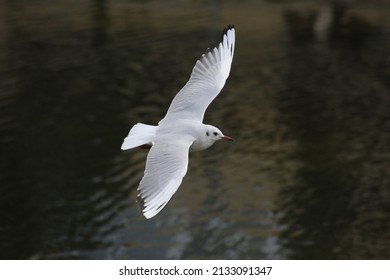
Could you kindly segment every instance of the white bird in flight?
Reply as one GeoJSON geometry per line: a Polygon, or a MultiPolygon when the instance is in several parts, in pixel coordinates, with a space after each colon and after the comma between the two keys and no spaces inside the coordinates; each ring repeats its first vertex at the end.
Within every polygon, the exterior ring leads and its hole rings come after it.
{"type": "Polygon", "coordinates": [[[217,128],[211,125],[203,124],[203,120],[206,109],[223,87],[229,75],[234,52],[235,40],[235,31],[234,26],[230,25],[223,30],[223,37],[220,43],[215,47],[206,51],[196,63],[189,80],[186,84],[174,98],[164,118],[155,126],[138,123],[132,127],[120,149],[125,150],[146,145],[151,147],[147,157],[144,175],[138,187],[138,197],[141,204],[143,215],[148,219],[158,214],[169,201],[179,187],[187,171],[189,151],[197,151],[207,149],[217,141],[222,139],[232,141],[231,137],[225,135],[217,128]]]}

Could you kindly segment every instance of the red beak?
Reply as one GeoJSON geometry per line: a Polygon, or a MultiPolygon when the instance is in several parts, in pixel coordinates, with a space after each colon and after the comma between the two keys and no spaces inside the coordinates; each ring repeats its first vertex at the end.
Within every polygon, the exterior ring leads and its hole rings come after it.
{"type": "Polygon", "coordinates": [[[225,140],[229,141],[233,141],[233,138],[232,138],[228,136],[223,136],[222,139],[225,140]]]}

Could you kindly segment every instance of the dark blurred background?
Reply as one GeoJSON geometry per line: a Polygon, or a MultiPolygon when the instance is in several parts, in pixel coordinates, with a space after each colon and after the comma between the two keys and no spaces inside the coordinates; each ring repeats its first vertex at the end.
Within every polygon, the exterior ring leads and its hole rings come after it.
{"type": "Polygon", "coordinates": [[[244,1],[193,0],[168,1],[93,0],[25,1],[3,0],[0,5],[0,258],[5,259],[390,259],[390,91],[390,4],[387,0],[283,1],[248,0],[244,1]],[[209,150],[192,154],[188,173],[176,195],[161,213],[151,220],[144,219],[136,205],[136,189],[142,176],[147,152],[142,150],[121,151],[120,146],[132,125],[138,122],[156,124],[164,115],[173,97],[186,82],[196,61],[207,47],[218,41],[222,30],[228,24],[235,24],[237,41],[231,74],[222,92],[207,111],[205,121],[217,126],[237,140],[232,143],[218,143],[209,150]]]}

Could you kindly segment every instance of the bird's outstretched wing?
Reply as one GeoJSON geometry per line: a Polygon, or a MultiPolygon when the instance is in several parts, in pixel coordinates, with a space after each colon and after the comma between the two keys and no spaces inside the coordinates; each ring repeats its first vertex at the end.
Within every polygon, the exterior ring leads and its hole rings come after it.
{"type": "Polygon", "coordinates": [[[222,41],[215,47],[206,51],[196,63],[189,80],[186,84],[175,97],[172,102],[165,117],[162,122],[172,119],[188,119],[202,121],[206,110],[209,105],[222,89],[229,75],[234,52],[235,42],[235,31],[234,26],[229,25],[224,31],[222,41]]]}
{"type": "Polygon", "coordinates": [[[189,148],[193,142],[192,137],[178,138],[171,137],[168,139],[164,139],[155,141],[147,157],[145,172],[138,188],[138,198],[142,208],[143,215],[148,219],[153,217],[160,212],[180,186],[181,182],[187,171],[188,163],[188,158],[189,148]]]}

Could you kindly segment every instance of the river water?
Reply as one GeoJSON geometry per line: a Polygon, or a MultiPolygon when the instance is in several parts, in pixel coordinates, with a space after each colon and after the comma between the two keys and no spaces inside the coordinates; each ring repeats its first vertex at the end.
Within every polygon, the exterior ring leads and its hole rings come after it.
{"type": "Polygon", "coordinates": [[[26,1],[3,1],[0,5],[0,183],[0,254],[3,259],[390,259],[390,112],[390,6],[384,1],[358,1],[345,8],[316,5],[314,1],[108,1],[63,1],[49,2],[40,0],[33,3],[26,1]],[[230,76],[223,90],[206,112],[205,122],[214,125],[236,140],[231,143],[220,141],[208,150],[191,154],[188,172],[179,190],[161,213],[150,221],[142,217],[136,203],[136,189],[143,174],[147,150],[121,151],[120,147],[131,126],[138,122],[156,124],[164,115],[173,97],[187,81],[196,60],[207,47],[219,40],[222,29],[229,23],[236,25],[236,50],[230,76]]]}

